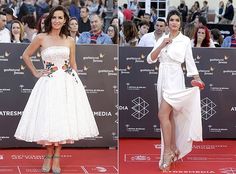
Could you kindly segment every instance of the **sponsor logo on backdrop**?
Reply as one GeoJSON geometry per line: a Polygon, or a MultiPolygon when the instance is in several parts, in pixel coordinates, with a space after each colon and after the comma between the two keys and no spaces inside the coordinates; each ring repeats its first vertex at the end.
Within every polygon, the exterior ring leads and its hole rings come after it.
{"type": "Polygon", "coordinates": [[[2,155],[0,155],[0,160],[3,160],[4,158],[4,156],[2,155]]]}
{"type": "Polygon", "coordinates": [[[3,69],[4,73],[8,73],[9,72],[14,74],[12,75],[23,75],[24,73],[24,71],[21,71],[24,69],[20,69],[22,68],[22,64],[20,68],[10,68],[3,69]]]}
{"type": "Polygon", "coordinates": [[[148,111],[147,108],[149,105],[143,98],[139,97],[135,98],[132,101],[132,102],[134,105],[132,108],[134,111],[131,115],[135,118],[139,120],[141,119],[149,113],[149,109],[148,111]]]}
{"type": "Polygon", "coordinates": [[[127,89],[128,90],[133,90],[138,91],[139,90],[146,89],[146,86],[136,86],[129,84],[131,83],[126,83],[127,89]]]}
{"type": "Polygon", "coordinates": [[[214,108],[216,107],[216,104],[211,100],[207,97],[201,100],[201,114],[203,119],[206,120],[207,120],[214,115],[215,115],[216,112],[214,108]]]}
{"type": "Polygon", "coordinates": [[[0,55],[0,61],[4,61],[2,62],[7,61],[8,61],[8,58],[10,54],[9,52],[5,51],[4,54],[0,55]]]}
{"type": "Polygon", "coordinates": [[[94,116],[99,117],[112,117],[112,113],[109,111],[95,111],[93,112],[94,116]]]}
{"type": "Polygon", "coordinates": [[[0,93],[4,93],[9,92],[12,90],[9,88],[1,88],[0,91],[0,93]]]}
{"type": "Polygon", "coordinates": [[[98,74],[107,74],[107,76],[117,76],[116,67],[113,67],[115,68],[110,70],[106,69],[102,69],[98,70],[98,74]]]}
{"type": "Polygon", "coordinates": [[[225,86],[219,87],[212,85],[214,84],[209,84],[210,88],[210,91],[219,92],[224,92],[222,91],[230,90],[230,88],[228,87],[223,87],[225,86]]]}
{"type": "Polygon", "coordinates": [[[223,70],[223,74],[231,74],[232,76],[236,75],[236,70],[223,70]]]}
{"type": "Polygon", "coordinates": [[[91,89],[85,88],[88,86],[85,85],[84,87],[87,94],[96,94],[101,93],[105,91],[104,89],[98,89],[100,88],[95,89],[91,89]]]}
{"type": "Polygon", "coordinates": [[[132,68],[132,66],[128,65],[127,64],[126,68],[122,69],[119,69],[121,75],[122,74],[130,74],[130,72],[132,68]]]}
{"type": "Polygon", "coordinates": [[[197,55],[194,59],[195,63],[198,64],[199,64],[201,57],[202,56],[197,55]]]}
{"type": "Polygon", "coordinates": [[[144,127],[131,127],[129,126],[131,125],[127,124],[124,126],[126,127],[126,131],[129,132],[141,132],[146,131],[146,128],[144,127]]]}
{"type": "Polygon", "coordinates": [[[236,106],[232,106],[230,111],[232,112],[236,112],[236,106]]]}
{"type": "Polygon", "coordinates": [[[216,128],[211,125],[208,125],[209,132],[214,133],[221,133],[229,130],[227,129],[229,128],[216,128]]]}
{"type": "Polygon", "coordinates": [[[20,92],[23,93],[31,93],[32,91],[32,87],[31,89],[27,88],[24,88],[24,85],[20,84],[22,85],[19,85],[20,89],[20,92]]]}
{"type": "Polygon", "coordinates": [[[159,126],[155,125],[153,125],[153,131],[155,132],[159,132],[157,133],[161,132],[161,130],[159,126]]]}
{"type": "Polygon", "coordinates": [[[227,64],[228,62],[226,61],[230,58],[229,57],[225,55],[224,58],[214,58],[210,59],[210,62],[217,62],[219,64],[227,64]]]}
{"type": "Polygon", "coordinates": [[[0,111],[0,116],[22,116],[23,112],[24,111],[0,111]]]}
{"type": "Polygon", "coordinates": [[[200,73],[204,73],[202,74],[206,76],[210,76],[214,75],[214,72],[215,68],[211,66],[211,67],[208,68],[210,69],[204,69],[206,70],[200,69],[197,71],[200,73]]]}
{"type": "Polygon", "coordinates": [[[140,57],[126,57],[126,60],[129,61],[134,61],[136,63],[144,63],[145,57],[145,55],[143,54],[141,54],[140,57]]]}
{"type": "Polygon", "coordinates": [[[117,106],[117,109],[120,110],[128,110],[128,106],[117,106]]]}
{"type": "Polygon", "coordinates": [[[142,73],[148,73],[150,75],[154,74],[155,75],[159,74],[158,73],[158,66],[155,66],[155,68],[149,69],[147,68],[138,70],[142,73]]]}
{"type": "Polygon", "coordinates": [[[10,137],[8,136],[0,136],[0,141],[3,141],[5,139],[10,139],[10,137]]]}
{"type": "Polygon", "coordinates": [[[103,59],[105,55],[102,53],[101,53],[97,56],[93,56],[83,57],[83,60],[92,60],[93,63],[103,63],[103,59]]]}
{"type": "Polygon", "coordinates": [[[226,167],[228,168],[222,168],[218,170],[223,174],[236,174],[236,168],[230,167],[226,167]]]}
{"type": "Polygon", "coordinates": [[[86,76],[87,74],[87,72],[89,68],[88,67],[84,65],[83,69],[78,69],[78,75],[82,75],[86,76]]]}
{"type": "Polygon", "coordinates": [[[99,136],[93,137],[86,137],[82,140],[92,141],[96,141],[98,139],[104,139],[104,137],[100,135],[99,136]]]}

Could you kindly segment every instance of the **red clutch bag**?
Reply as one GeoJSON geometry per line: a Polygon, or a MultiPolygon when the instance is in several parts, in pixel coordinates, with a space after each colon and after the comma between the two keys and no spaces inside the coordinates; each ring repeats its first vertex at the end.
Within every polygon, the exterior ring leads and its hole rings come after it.
{"type": "Polygon", "coordinates": [[[193,79],[191,82],[192,87],[193,86],[196,86],[200,88],[200,90],[203,90],[205,88],[205,84],[203,82],[196,80],[193,79]]]}

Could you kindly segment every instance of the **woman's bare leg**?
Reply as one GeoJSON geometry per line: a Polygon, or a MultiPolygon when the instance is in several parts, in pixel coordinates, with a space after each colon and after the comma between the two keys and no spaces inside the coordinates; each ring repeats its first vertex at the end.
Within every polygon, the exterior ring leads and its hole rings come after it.
{"type": "Polygon", "coordinates": [[[46,146],[47,153],[46,154],[44,158],[43,166],[42,167],[42,172],[49,172],[51,168],[51,161],[53,156],[54,150],[54,146],[50,145],[51,146],[46,146]]]}
{"type": "Polygon", "coordinates": [[[57,145],[59,146],[55,146],[55,149],[53,158],[53,162],[52,167],[53,171],[55,171],[60,172],[61,168],[60,170],[60,157],[61,153],[62,145],[57,145]]]}
{"type": "Polygon", "coordinates": [[[164,149],[164,153],[167,152],[171,151],[171,145],[172,131],[172,127],[170,119],[170,114],[172,110],[172,107],[164,100],[162,100],[158,114],[159,120],[160,120],[160,124],[162,131],[163,135],[164,149]]]}

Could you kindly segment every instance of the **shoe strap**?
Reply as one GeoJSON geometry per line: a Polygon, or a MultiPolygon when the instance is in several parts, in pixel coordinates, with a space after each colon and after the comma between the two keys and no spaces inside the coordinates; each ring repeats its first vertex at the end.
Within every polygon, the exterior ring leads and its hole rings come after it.
{"type": "Polygon", "coordinates": [[[52,157],[52,155],[46,155],[45,154],[44,159],[51,159],[52,157]]]}
{"type": "Polygon", "coordinates": [[[60,158],[60,155],[54,155],[53,158],[60,158]]]}

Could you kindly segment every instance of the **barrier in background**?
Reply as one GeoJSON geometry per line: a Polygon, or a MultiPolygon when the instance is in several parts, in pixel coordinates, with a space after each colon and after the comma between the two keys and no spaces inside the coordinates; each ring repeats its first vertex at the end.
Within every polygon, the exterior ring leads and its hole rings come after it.
{"type": "MultiPolygon", "coordinates": [[[[146,57],[153,48],[141,47],[130,48],[126,47],[119,47],[119,94],[119,137],[145,137],[160,138],[160,131],[159,122],[157,116],[157,86],[158,64],[147,64],[146,57]]],[[[203,126],[203,138],[236,138],[236,56],[236,49],[210,48],[194,48],[193,51],[195,61],[202,79],[205,82],[206,86],[205,90],[201,92],[201,102],[203,126]]],[[[186,86],[190,86],[190,82],[191,78],[186,78],[186,86]]],[[[185,72],[185,67],[183,66],[185,72]]]]}
{"type": "MultiPolygon", "coordinates": [[[[100,133],[96,138],[91,138],[84,140],[77,141],[75,144],[67,146],[74,147],[113,147],[117,145],[117,58],[117,46],[113,45],[101,46],[103,45],[81,45],[76,47],[76,56],[79,76],[86,90],[100,133]]],[[[0,148],[11,147],[37,147],[36,143],[25,143],[27,142],[17,140],[13,137],[24,108],[33,87],[37,79],[33,77],[26,67],[21,57],[22,54],[27,45],[25,44],[0,44],[0,148]]],[[[36,67],[43,68],[39,51],[32,59],[36,67]]]]}

